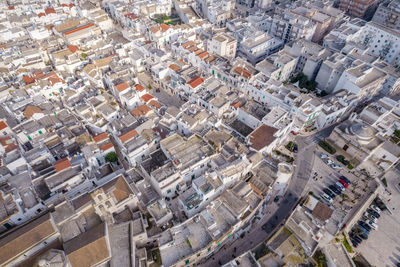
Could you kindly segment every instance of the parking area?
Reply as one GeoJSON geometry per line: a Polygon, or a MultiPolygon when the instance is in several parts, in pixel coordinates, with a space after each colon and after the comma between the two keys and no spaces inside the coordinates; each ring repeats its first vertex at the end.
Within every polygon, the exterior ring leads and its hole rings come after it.
{"type": "Polygon", "coordinates": [[[388,183],[387,191],[380,198],[384,201],[389,210],[381,212],[376,224],[377,224],[378,228],[377,230],[371,230],[368,239],[360,243],[356,249],[357,252],[361,253],[372,266],[398,266],[400,263],[400,211],[397,207],[400,200],[400,191],[395,187],[399,182],[399,176],[395,173],[391,173],[386,176],[388,183]]]}
{"type": "Polygon", "coordinates": [[[363,174],[343,167],[339,168],[332,168],[332,164],[341,165],[335,160],[334,156],[327,154],[324,150],[317,148],[315,152],[315,159],[313,167],[312,176],[309,183],[309,191],[323,202],[331,206],[335,210],[325,228],[333,235],[335,235],[345,223],[350,214],[356,210],[364,196],[369,193],[369,189],[372,187],[371,183],[372,181],[363,176],[363,174]],[[341,176],[345,176],[349,182],[342,180],[340,183],[341,176]],[[321,195],[328,196],[328,200],[321,195]]]}

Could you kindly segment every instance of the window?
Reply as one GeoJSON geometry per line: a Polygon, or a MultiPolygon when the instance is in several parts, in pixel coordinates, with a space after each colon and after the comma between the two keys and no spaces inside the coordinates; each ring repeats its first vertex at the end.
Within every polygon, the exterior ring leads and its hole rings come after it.
{"type": "Polygon", "coordinates": [[[111,205],[110,201],[106,201],[106,203],[105,203],[107,207],[107,208],[111,208],[112,205],[111,205]]]}
{"type": "Polygon", "coordinates": [[[104,198],[100,195],[99,194],[98,198],[101,202],[103,199],[104,198]]]}

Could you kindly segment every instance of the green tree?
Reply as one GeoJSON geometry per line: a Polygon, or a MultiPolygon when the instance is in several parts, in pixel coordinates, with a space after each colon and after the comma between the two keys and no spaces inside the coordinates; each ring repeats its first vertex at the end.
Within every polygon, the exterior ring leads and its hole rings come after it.
{"type": "Polygon", "coordinates": [[[118,161],[118,157],[116,153],[115,152],[111,152],[109,153],[105,156],[105,160],[108,162],[109,162],[113,163],[118,161]]]}

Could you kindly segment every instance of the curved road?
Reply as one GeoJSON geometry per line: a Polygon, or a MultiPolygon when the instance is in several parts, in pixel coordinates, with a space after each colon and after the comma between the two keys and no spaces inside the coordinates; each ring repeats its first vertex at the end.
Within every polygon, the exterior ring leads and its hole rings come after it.
{"type": "Polygon", "coordinates": [[[331,126],[316,133],[305,137],[300,136],[296,137],[295,141],[298,145],[299,151],[296,156],[294,173],[283,198],[278,203],[274,203],[272,200],[268,201],[267,205],[264,209],[264,215],[249,231],[243,238],[238,238],[230,244],[226,244],[220,249],[208,260],[200,262],[198,266],[216,266],[227,263],[236,257],[255,247],[272,236],[272,235],[286,219],[291,213],[305,190],[306,186],[311,174],[314,158],[314,147],[319,140],[328,136],[332,130],[334,126],[331,126]]]}

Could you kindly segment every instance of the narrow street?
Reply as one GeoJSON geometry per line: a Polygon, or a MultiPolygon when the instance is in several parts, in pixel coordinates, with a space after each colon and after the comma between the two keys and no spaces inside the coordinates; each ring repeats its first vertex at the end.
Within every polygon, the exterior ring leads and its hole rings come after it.
{"type": "Polygon", "coordinates": [[[284,196],[278,203],[274,203],[271,199],[265,208],[266,213],[251,229],[243,238],[239,238],[218,250],[213,256],[206,261],[198,265],[201,266],[216,266],[226,263],[249,250],[254,248],[262,242],[268,240],[292,212],[303,194],[307,189],[307,184],[311,174],[314,158],[314,148],[318,141],[328,136],[334,127],[332,126],[305,137],[297,136],[295,140],[299,147],[299,151],[295,160],[295,171],[284,196]]]}

